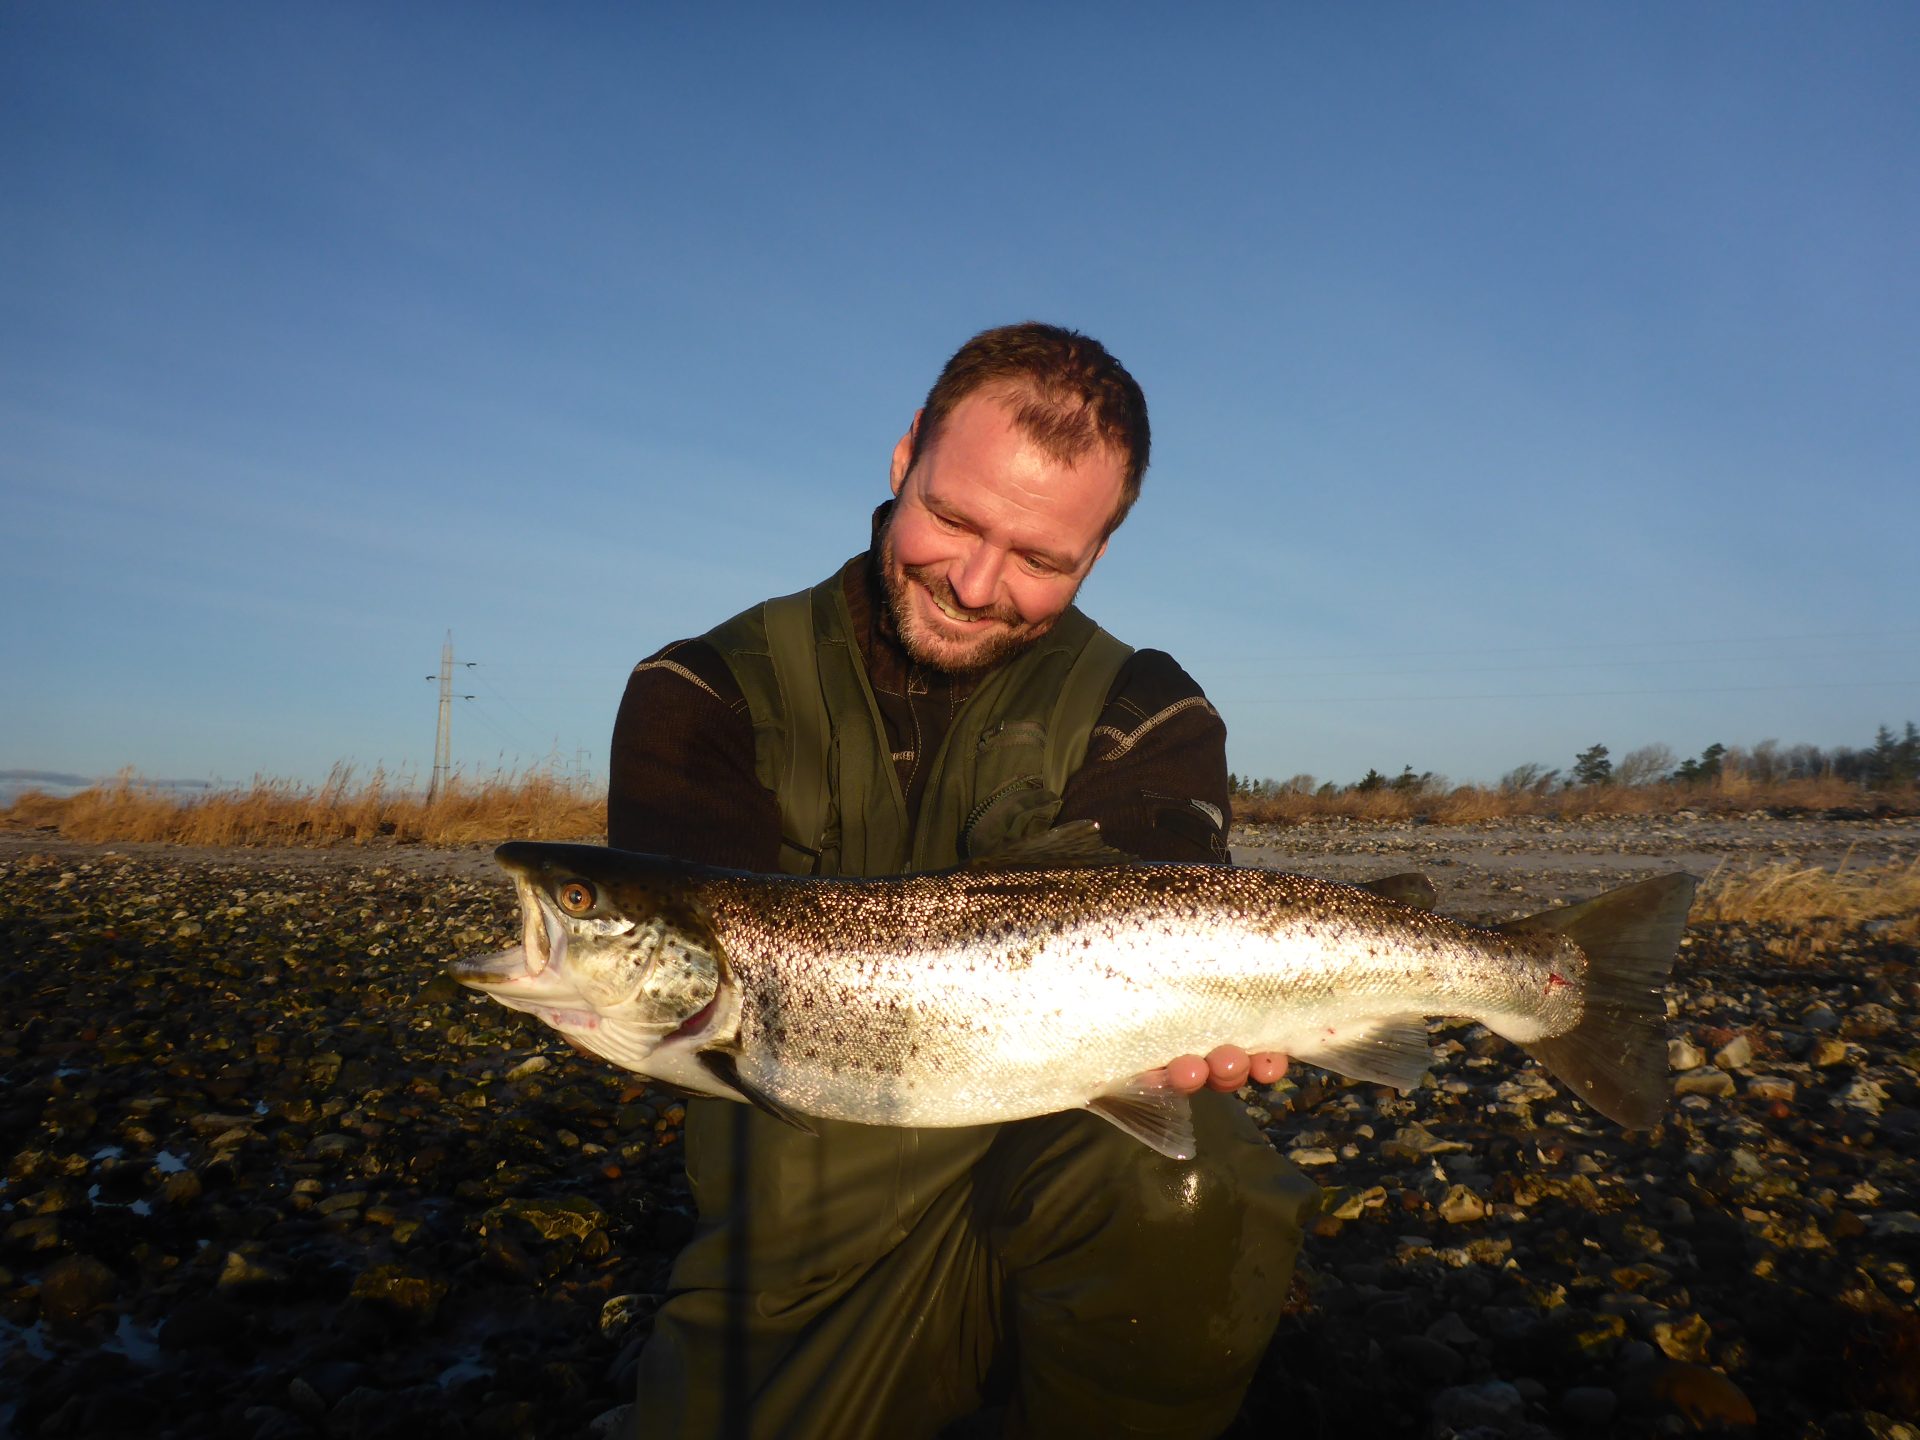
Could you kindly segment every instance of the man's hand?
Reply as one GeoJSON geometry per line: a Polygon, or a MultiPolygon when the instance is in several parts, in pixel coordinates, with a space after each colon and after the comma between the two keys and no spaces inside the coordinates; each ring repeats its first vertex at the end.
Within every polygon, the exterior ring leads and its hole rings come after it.
{"type": "Polygon", "coordinates": [[[1181,1056],[1166,1066],[1167,1079],[1172,1088],[1180,1094],[1192,1094],[1203,1088],[1232,1092],[1250,1082],[1270,1085],[1286,1074],[1289,1059],[1284,1053],[1264,1052],[1252,1055],[1238,1046],[1223,1045],[1215,1048],[1205,1059],[1194,1055],[1181,1056]]]}

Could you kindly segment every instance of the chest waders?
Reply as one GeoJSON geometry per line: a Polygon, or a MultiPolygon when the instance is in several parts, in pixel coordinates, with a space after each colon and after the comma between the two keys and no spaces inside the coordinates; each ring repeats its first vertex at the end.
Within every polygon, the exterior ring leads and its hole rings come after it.
{"type": "MultiPolygon", "coordinates": [[[[1276,1156],[1230,1096],[1195,1097],[1198,1161],[1170,1162],[1092,1116],[1060,1115],[1009,1125],[920,1130],[819,1121],[816,1139],[736,1102],[689,1101],[685,1160],[701,1223],[679,1260],[641,1362],[637,1416],[640,1436],[877,1440],[933,1435],[996,1390],[1009,1400],[1008,1431],[1210,1436],[1229,1423],[1278,1314],[1314,1188],[1276,1156]]],[[[703,637],[726,659],[749,704],[759,779],[781,802],[781,867],[792,874],[877,875],[946,868],[1048,827],[1129,650],[1071,607],[1042,641],[984,679],[962,706],[933,761],[917,822],[912,825],[838,576],[741,614],[703,637]]]]}

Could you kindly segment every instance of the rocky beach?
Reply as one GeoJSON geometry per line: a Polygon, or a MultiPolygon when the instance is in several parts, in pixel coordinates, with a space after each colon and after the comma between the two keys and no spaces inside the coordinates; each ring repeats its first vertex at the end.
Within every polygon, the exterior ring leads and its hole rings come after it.
{"type": "MultiPolygon", "coordinates": [[[[693,1216],[680,1165],[681,1103],[445,979],[446,961],[510,943],[516,924],[511,888],[482,847],[230,850],[84,845],[20,829],[0,834],[0,1437],[513,1437],[618,1434],[653,1310],[693,1216]]],[[[1513,1047],[1473,1025],[1435,1021],[1430,1081],[1408,1095],[1298,1066],[1280,1086],[1242,1092],[1271,1136],[1326,1192],[1285,1316],[1234,1436],[1637,1437],[1725,1433],[1827,1440],[1920,1440],[1920,951],[1885,924],[1694,922],[1669,989],[1673,1105],[1654,1132],[1627,1134],[1574,1103],[1513,1047]]],[[[1235,860],[1346,881],[1417,869],[1435,881],[1443,914],[1499,921],[1663,872],[1920,863],[1920,820],[1869,816],[1682,816],[1464,825],[1325,824],[1236,833],[1235,860]]]]}

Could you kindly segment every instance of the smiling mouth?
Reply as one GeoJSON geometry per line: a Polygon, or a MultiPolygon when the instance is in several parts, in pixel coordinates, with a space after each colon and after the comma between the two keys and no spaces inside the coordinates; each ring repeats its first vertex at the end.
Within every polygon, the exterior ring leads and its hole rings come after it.
{"type": "Polygon", "coordinates": [[[990,608],[975,610],[955,607],[940,590],[923,581],[919,586],[940,614],[952,623],[972,627],[997,622],[1004,624],[1012,623],[990,608]]]}

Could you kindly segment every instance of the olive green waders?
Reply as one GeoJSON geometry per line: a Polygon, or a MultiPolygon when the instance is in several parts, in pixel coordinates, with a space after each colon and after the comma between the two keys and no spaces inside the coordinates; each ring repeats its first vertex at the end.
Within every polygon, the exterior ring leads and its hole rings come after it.
{"type": "MultiPolygon", "coordinates": [[[[1091,1114],[1075,1112],[996,1126],[926,1131],[819,1121],[816,1139],[741,1104],[701,1099],[689,1104],[686,1161],[701,1224],[677,1262],[640,1366],[637,1418],[641,1437],[778,1437],[782,1440],[930,1437],[986,1400],[1005,1401],[1008,1433],[1210,1437],[1230,1424],[1278,1317],[1316,1187],[1274,1153],[1234,1097],[1207,1092],[1193,1098],[1197,1159],[1168,1160],[1091,1114]]],[[[739,677],[757,728],[761,777],[783,800],[783,864],[800,873],[877,874],[942,867],[1047,827],[1126,651],[1072,609],[1045,641],[984,681],[954,721],[912,828],[836,581],[756,608],[708,635],[739,677]]]]}

